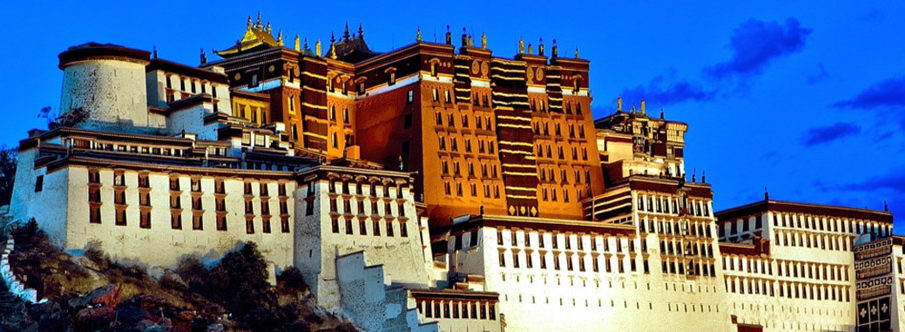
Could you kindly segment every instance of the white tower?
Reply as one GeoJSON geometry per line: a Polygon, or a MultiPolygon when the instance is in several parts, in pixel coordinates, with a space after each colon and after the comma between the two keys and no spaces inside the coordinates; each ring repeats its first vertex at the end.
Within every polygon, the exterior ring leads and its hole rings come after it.
{"type": "Polygon", "coordinates": [[[75,125],[82,128],[115,130],[128,132],[148,125],[147,97],[145,68],[149,61],[149,52],[110,44],[88,43],[72,47],[59,55],[59,68],[64,71],[62,94],[60,109],[62,115],[80,110],[87,113],[87,120],[75,125]]]}

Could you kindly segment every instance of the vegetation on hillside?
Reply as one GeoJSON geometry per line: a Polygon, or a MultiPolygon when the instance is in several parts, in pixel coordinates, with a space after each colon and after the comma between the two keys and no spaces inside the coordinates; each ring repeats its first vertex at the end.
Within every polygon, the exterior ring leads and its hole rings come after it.
{"type": "Polygon", "coordinates": [[[276,287],[268,283],[267,264],[253,242],[245,243],[240,249],[229,253],[210,267],[204,266],[197,257],[186,257],[174,271],[166,271],[156,278],[152,277],[141,267],[124,265],[111,260],[97,243],[89,245],[83,256],[71,256],[54,247],[35,222],[12,226],[7,235],[0,234],[0,241],[7,236],[15,237],[16,247],[10,258],[13,271],[30,288],[36,289],[40,297],[45,297],[49,301],[39,304],[26,304],[0,286],[0,331],[44,330],[63,331],[356,331],[350,322],[345,322],[318,306],[300,272],[293,267],[278,274],[276,287]]]}

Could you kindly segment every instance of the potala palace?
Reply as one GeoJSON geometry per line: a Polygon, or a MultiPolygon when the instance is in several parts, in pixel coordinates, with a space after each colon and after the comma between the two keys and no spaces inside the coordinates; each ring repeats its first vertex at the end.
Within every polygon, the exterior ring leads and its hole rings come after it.
{"type": "Polygon", "coordinates": [[[33,219],[63,249],[80,249],[95,241],[117,260],[149,267],[171,267],[188,255],[217,256],[253,240],[269,262],[271,275],[293,265],[302,271],[321,305],[351,318],[361,330],[371,331],[905,331],[904,237],[893,236],[890,212],[765,199],[723,211],[712,211],[712,191],[703,174],[688,174],[684,162],[686,124],[649,113],[644,101],[599,119],[592,118],[588,61],[575,49],[560,53],[558,44],[524,44],[512,58],[494,56],[485,37],[464,33],[454,42],[450,31],[439,44],[422,40],[419,29],[410,44],[382,54],[368,48],[361,27],[323,43],[274,34],[270,24],[249,18],[237,43],[208,55],[202,52],[199,66],[167,61],[152,51],[92,42],[68,48],[58,55],[63,77],[60,118],[47,129],[33,129],[21,142],[10,215],[19,220],[33,219]]]}

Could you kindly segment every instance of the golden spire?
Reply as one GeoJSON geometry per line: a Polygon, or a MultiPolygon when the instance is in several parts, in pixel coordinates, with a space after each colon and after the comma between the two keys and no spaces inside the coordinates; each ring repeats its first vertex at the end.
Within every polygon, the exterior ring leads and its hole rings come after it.
{"type": "Polygon", "coordinates": [[[335,43],[331,43],[330,56],[333,59],[337,59],[337,57],[335,49],[335,43]]]}
{"type": "Polygon", "coordinates": [[[283,47],[283,37],[281,29],[278,33],[278,36],[277,41],[281,47],[282,45],[283,47]]]}
{"type": "Polygon", "coordinates": [[[575,58],[577,59],[581,58],[579,56],[579,49],[576,45],[575,54],[575,58]]]}
{"type": "Polygon", "coordinates": [[[450,26],[448,25],[446,25],[446,29],[445,40],[447,45],[452,45],[452,36],[450,30],[450,26]]]}
{"type": "Polygon", "coordinates": [[[468,45],[469,47],[473,47],[473,36],[469,35],[468,40],[468,45]]]}
{"type": "Polygon", "coordinates": [[[481,47],[482,49],[486,49],[487,47],[487,40],[486,33],[482,33],[481,42],[481,47]]]}
{"type": "Polygon", "coordinates": [[[543,37],[539,38],[538,54],[542,56],[544,55],[544,50],[543,37]]]}
{"type": "Polygon", "coordinates": [[[322,44],[320,40],[318,39],[316,42],[315,48],[316,56],[319,57],[322,55],[322,44]]]}
{"type": "Polygon", "coordinates": [[[422,34],[420,28],[420,26],[419,25],[417,29],[416,42],[421,42],[422,40],[422,34]]]}
{"type": "Polygon", "coordinates": [[[252,20],[251,16],[248,16],[247,21],[247,29],[251,29],[252,27],[252,20]]]}
{"type": "Polygon", "coordinates": [[[262,28],[261,17],[261,13],[259,10],[257,17],[257,22],[256,20],[255,28],[259,30],[262,28]]]}
{"type": "Polygon", "coordinates": [[[622,98],[620,95],[617,99],[617,111],[622,111],[622,98]]]}
{"type": "Polygon", "coordinates": [[[532,55],[533,53],[533,49],[532,44],[529,43],[528,46],[527,50],[527,54],[532,55]]]}
{"type": "Polygon", "coordinates": [[[640,108],[641,114],[646,114],[646,103],[645,99],[642,98],[641,102],[640,103],[640,108]]]}
{"type": "Polygon", "coordinates": [[[522,39],[520,39],[518,44],[519,46],[519,54],[524,54],[525,52],[525,47],[524,40],[522,39]]]}
{"type": "Polygon", "coordinates": [[[271,23],[269,21],[267,22],[266,31],[269,34],[273,33],[272,32],[271,23]]]}
{"type": "Polygon", "coordinates": [[[294,40],[294,50],[296,51],[300,51],[300,38],[298,34],[296,34],[294,40]]]}
{"type": "Polygon", "coordinates": [[[554,58],[558,57],[558,47],[556,41],[556,39],[553,39],[552,53],[552,57],[554,58]]]}

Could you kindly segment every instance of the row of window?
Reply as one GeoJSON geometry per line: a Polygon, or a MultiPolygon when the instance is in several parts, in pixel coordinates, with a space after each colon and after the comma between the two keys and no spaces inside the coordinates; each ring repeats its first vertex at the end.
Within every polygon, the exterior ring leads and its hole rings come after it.
{"type": "MultiPolygon", "coordinates": [[[[389,237],[395,237],[394,219],[383,220],[377,219],[361,218],[357,218],[357,233],[354,226],[355,222],[354,218],[349,217],[345,218],[333,217],[331,221],[331,231],[336,234],[343,233],[347,235],[369,235],[368,230],[370,227],[372,236],[380,236],[384,234],[389,237]],[[345,226],[341,230],[341,225],[345,226]],[[380,227],[382,223],[384,227],[380,227]]],[[[408,223],[400,220],[399,225],[399,233],[401,237],[408,237],[408,223]]]]}
{"type": "Polygon", "coordinates": [[[660,238],[660,255],[685,256],[697,256],[713,258],[712,242],[705,240],[704,242],[691,240],[681,240],[660,238]]]}
{"type": "MultiPolygon", "coordinates": [[[[405,185],[394,185],[373,183],[353,182],[338,180],[330,180],[328,183],[328,192],[331,194],[337,194],[389,198],[393,197],[398,198],[403,198],[403,194],[406,187],[405,185]],[[390,188],[394,188],[394,196],[391,195],[390,188]],[[354,192],[352,191],[354,187],[354,192]]],[[[308,197],[315,195],[313,183],[307,183],[308,197]]]]}
{"type": "MultiPolygon", "coordinates": [[[[483,198],[491,198],[491,192],[493,198],[500,198],[500,191],[498,183],[492,185],[486,183],[482,185],[483,193],[483,198]]],[[[454,182],[455,188],[455,196],[459,197],[463,197],[464,195],[462,182],[456,181],[454,182]]],[[[452,188],[453,184],[449,181],[444,181],[444,194],[448,196],[453,196],[452,188]]],[[[472,197],[479,197],[477,183],[469,183],[470,195],[472,197]]]]}
{"type": "Polygon", "coordinates": [[[402,217],[406,216],[404,205],[403,203],[396,204],[396,212],[394,215],[391,209],[392,205],[390,201],[385,201],[382,211],[378,210],[378,200],[370,200],[370,209],[365,210],[365,199],[333,198],[329,198],[330,202],[330,212],[334,214],[357,215],[362,216],[369,215],[376,216],[381,215],[389,217],[395,216],[402,217]],[[343,208],[341,212],[338,207],[338,206],[341,202],[343,208]],[[356,206],[356,208],[353,212],[352,205],[356,206]]]}
{"type": "MultiPolygon", "coordinates": [[[[543,270],[548,269],[547,256],[553,262],[552,269],[556,271],[562,270],[561,260],[565,260],[565,270],[570,271],[587,272],[585,255],[580,254],[576,255],[570,254],[555,254],[542,251],[538,253],[539,268],[543,270]],[[577,266],[573,263],[577,261],[577,266]]],[[[629,263],[626,268],[623,258],[618,256],[614,258],[598,256],[590,256],[591,268],[591,272],[601,272],[600,263],[602,260],[605,273],[622,273],[637,272],[637,267],[636,256],[633,255],[628,258],[629,263]],[[615,264],[611,263],[615,260],[615,264]]],[[[534,255],[526,252],[524,256],[525,263],[523,267],[521,256],[518,251],[513,251],[510,256],[506,250],[500,250],[499,255],[499,261],[500,267],[507,267],[508,263],[510,268],[534,268],[534,255]],[[511,257],[511,261],[510,259],[507,264],[507,257],[511,257]]],[[[650,274],[648,261],[645,257],[642,261],[643,273],[650,274]]]]}
{"type": "Polygon", "coordinates": [[[437,300],[418,300],[418,312],[428,318],[469,319],[496,320],[496,307],[494,303],[478,301],[437,300]]]}
{"type": "Polygon", "coordinates": [[[655,213],[678,214],[684,209],[688,209],[687,213],[696,216],[710,217],[710,212],[709,205],[707,202],[698,200],[691,200],[684,197],[680,199],[675,197],[660,196],[638,195],[636,201],[636,210],[655,213]]]}
{"type": "Polygon", "coordinates": [[[169,156],[186,156],[190,155],[190,150],[179,148],[141,145],[109,142],[101,142],[78,138],[70,138],[69,141],[72,147],[96,150],[123,152],[169,156]]]}
{"type": "MultiPolygon", "coordinates": [[[[566,234],[555,232],[550,233],[542,232],[534,233],[497,230],[497,245],[502,246],[505,244],[510,244],[512,248],[532,248],[536,242],[538,248],[551,248],[555,250],[560,249],[562,243],[565,250],[570,250],[574,247],[579,251],[584,251],[587,246],[592,252],[611,253],[634,253],[636,250],[636,242],[640,243],[640,248],[641,252],[647,252],[646,241],[631,239],[624,237],[594,235],[587,236],[572,234],[566,234]],[[585,245],[586,239],[589,245],[585,245]],[[559,239],[561,234],[562,240],[559,239]]],[[[476,240],[477,232],[472,233],[473,240],[476,240]]],[[[463,237],[457,235],[456,240],[458,241],[463,237]]],[[[471,245],[477,245],[474,241],[471,245]]],[[[456,247],[457,250],[462,247],[456,247]]]]}
{"type": "MultiPolygon", "coordinates": [[[[533,133],[536,135],[550,136],[549,122],[535,122],[532,128],[533,133]]],[[[585,131],[584,127],[580,124],[577,125],[577,132],[576,129],[576,125],[571,123],[568,125],[568,129],[569,138],[576,138],[576,132],[579,139],[580,138],[585,138],[585,131]]],[[[562,134],[561,126],[559,122],[554,122],[554,136],[560,137],[564,136],[562,134]]]]}
{"type": "MultiPolygon", "coordinates": [[[[116,206],[114,215],[115,219],[114,224],[118,226],[128,226],[128,216],[125,207],[116,206]]],[[[93,224],[102,224],[101,204],[90,204],[89,208],[90,210],[89,222],[93,224]]],[[[141,209],[139,212],[139,227],[145,229],[151,229],[151,220],[150,209],[141,209]]],[[[170,219],[172,229],[180,230],[183,229],[182,220],[183,213],[179,210],[171,210],[170,219]]],[[[216,221],[216,231],[228,231],[227,214],[223,211],[218,211],[215,221],[216,221]]],[[[192,218],[192,230],[204,230],[205,218],[204,214],[200,213],[193,213],[192,218]]],[[[290,233],[289,215],[282,215],[280,218],[281,233],[290,233]]],[[[270,217],[265,215],[261,219],[261,225],[263,233],[271,233],[271,222],[270,217]]],[[[246,234],[255,234],[254,220],[253,216],[246,215],[246,234]]]]}
{"type": "MultiPolygon", "coordinates": [[[[539,143],[535,145],[534,154],[539,157],[553,158],[552,147],[550,144],[545,144],[539,143]]],[[[580,160],[584,161],[588,161],[588,153],[586,147],[581,147],[581,159],[579,159],[578,147],[572,146],[571,149],[571,160],[576,161],[580,160]]],[[[558,160],[565,160],[566,156],[564,152],[564,146],[558,144],[557,149],[557,154],[558,160]]]]}
{"type": "MultiPolygon", "coordinates": [[[[350,115],[348,107],[344,107],[342,111],[342,122],[345,124],[350,124],[350,115]]],[[[335,105],[331,105],[329,109],[328,115],[328,119],[331,121],[335,121],[337,120],[336,109],[335,105]]]]}
{"type": "Polygon", "coordinates": [[[784,298],[824,301],[850,302],[850,287],[844,286],[805,283],[797,282],[779,282],[772,280],[747,278],[727,277],[725,281],[727,291],[734,293],[786,297],[784,298]]]}
{"type": "MultiPolygon", "coordinates": [[[[858,220],[806,215],[779,213],[773,213],[773,225],[783,227],[792,227],[823,231],[861,234],[870,233],[877,233],[883,236],[890,234],[892,225],[880,224],[876,222],[867,220],[858,220]]],[[[746,218],[743,222],[747,222],[746,218]]]]}
{"type": "MultiPolygon", "coordinates": [[[[558,198],[557,193],[559,190],[555,188],[540,187],[541,199],[543,201],[548,201],[557,202],[558,198]]],[[[575,189],[577,200],[575,201],[581,201],[583,198],[591,196],[591,188],[588,186],[583,186],[583,187],[575,189]]],[[[562,188],[562,202],[566,203],[570,202],[570,195],[571,189],[567,188],[562,188]]]]}
{"type": "Polygon", "coordinates": [[[640,220],[639,229],[642,232],[652,232],[664,235],[675,235],[701,237],[710,239],[712,234],[710,222],[683,220],[679,221],[675,220],[640,220]]]}
{"type": "MultiPolygon", "coordinates": [[[[555,171],[556,167],[547,167],[539,166],[538,169],[539,174],[538,178],[540,182],[551,182],[556,183],[557,179],[555,171]]],[[[591,175],[590,170],[586,169],[583,172],[579,169],[574,169],[573,184],[582,184],[582,173],[584,176],[584,183],[589,184],[591,183],[591,175]]],[[[559,179],[561,184],[569,184],[569,180],[568,178],[569,172],[564,168],[560,168],[560,175],[559,179]]]]}
{"type": "MultiPolygon", "coordinates": [[[[449,145],[449,149],[447,149],[447,138],[443,136],[438,136],[438,147],[439,151],[444,151],[459,152],[458,140],[457,137],[448,137],[449,145]]],[[[486,141],[486,149],[485,146],[485,140],[480,139],[476,139],[477,143],[477,149],[478,153],[484,153],[491,154],[495,153],[495,144],[492,138],[486,141]]],[[[463,140],[464,142],[464,151],[469,154],[475,150],[472,147],[472,140],[467,138],[463,140]]]]}
{"type": "Polygon", "coordinates": [[[851,243],[848,236],[840,235],[826,235],[801,232],[795,232],[779,231],[775,233],[776,240],[775,242],[777,246],[792,246],[810,248],[818,248],[824,250],[843,251],[847,251],[851,249],[851,243]]]}
{"type": "Polygon", "coordinates": [[[715,265],[705,261],[678,259],[664,259],[662,262],[662,272],[665,274],[691,275],[704,276],[716,276],[715,265]]]}
{"type": "MultiPolygon", "coordinates": [[[[461,176],[462,173],[459,161],[452,161],[452,169],[450,169],[450,162],[444,159],[441,159],[441,175],[446,175],[461,176]]],[[[497,165],[494,164],[490,165],[486,163],[481,163],[481,178],[498,178],[498,170],[497,165]]],[[[467,165],[467,176],[470,178],[477,178],[475,170],[474,163],[468,160],[467,165]]]]}
{"type": "Polygon", "coordinates": [[[774,275],[782,277],[803,278],[815,280],[842,281],[849,281],[849,266],[801,262],[793,261],[775,261],[776,265],[775,271],[772,263],[767,261],[757,260],[740,259],[737,257],[723,256],[723,269],[727,271],[735,271],[759,274],[774,275]]]}
{"type": "MultiPolygon", "coordinates": [[[[486,116],[474,115],[475,129],[484,129],[491,130],[493,127],[492,122],[490,116],[486,116]]],[[[456,116],[452,113],[447,114],[447,120],[446,125],[450,127],[456,127],[456,116]]],[[[444,115],[440,112],[435,112],[435,124],[438,126],[444,126],[444,115]]],[[[460,120],[461,118],[461,128],[470,128],[469,116],[465,114],[462,114],[460,120]]]]}

